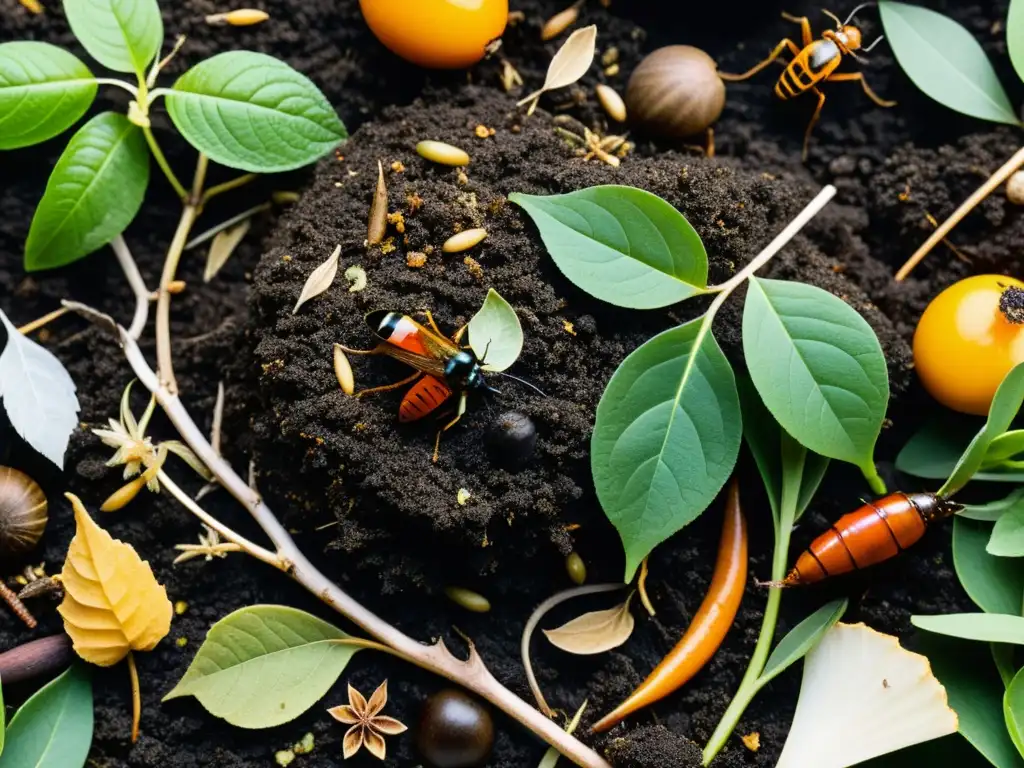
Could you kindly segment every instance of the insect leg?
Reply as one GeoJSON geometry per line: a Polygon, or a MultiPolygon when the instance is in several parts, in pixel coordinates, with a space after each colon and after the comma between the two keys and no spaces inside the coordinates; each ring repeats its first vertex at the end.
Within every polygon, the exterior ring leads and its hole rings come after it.
{"type": "Polygon", "coordinates": [[[441,331],[434,320],[432,314],[430,310],[424,310],[423,313],[430,326],[435,333],[443,338],[445,335],[441,331]]]}
{"type": "Polygon", "coordinates": [[[800,48],[788,38],[785,38],[777,45],[768,58],[756,65],[748,71],[741,74],[731,74],[719,72],[720,79],[727,81],[737,81],[744,80],[758,73],[778,58],[787,48],[794,56],[800,53],[800,48]]]}
{"type": "Polygon", "coordinates": [[[355,393],[355,397],[361,397],[366,395],[389,391],[399,388],[414,381],[424,374],[418,371],[408,377],[400,381],[390,384],[363,390],[359,392],[355,393]]]}
{"type": "Polygon", "coordinates": [[[370,350],[361,350],[350,348],[338,343],[338,347],[348,354],[365,355],[374,355],[385,354],[386,344],[381,344],[370,350]]]}
{"type": "Polygon", "coordinates": [[[835,73],[826,78],[828,81],[837,82],[859,82],[865,94],[878,105],[884,107],[894,107],[898,102],[889,100],[883,99],[874,92],[867,83],[861,71],[855,73],[835,73]]]}
{"type": "Polygon", "coordinates": [[[466,411],[467,405],[467,393],[463,391],[460,395],[459,403],[455,417],[442,428],[438,431],[435,442],[435,448],[432,460],[433,464],[438,461],[440,440],[442,433],[446,431],[455,425],[466,411]]]}
{"type": "Polygon", "coordinates": [[[468,324],[462,326],[453,334],[452,339],[457,345],[461,343],[462,338],[468,328],[468,324]]]}
{"type": "Polygon", "coordinates": [[[783,12],[781,18],[794,23],[800,24],[801,28],[803,46],[806,47],[812,43],[814,39],[809,19],[805,16],[799,17],[783,12]]]}
{"type": "Polygon", "coordinates": [[[818,96],[818,103],[805,132],[805,135],[802,154],[802,160],[806,161],[808,153],[809,142],[812,131],[820,116],[826,98],[824,93],[816,87],[809,89],[818,96]]]}

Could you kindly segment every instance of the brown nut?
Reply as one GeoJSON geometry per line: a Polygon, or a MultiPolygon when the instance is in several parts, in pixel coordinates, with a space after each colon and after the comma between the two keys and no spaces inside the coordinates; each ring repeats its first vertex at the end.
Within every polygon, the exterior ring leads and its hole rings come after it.
{"type": "Polygon", "coordinates": [[[648,55],[635,69],[628,83],[625,100],[631,122],[650,133],[669,138],[682,138],[700,133],[717,120],[725,105],[725,87],[717,72],[717,65],[711,57],[700,49],[684,45],[674,45],[661,48],[648,55]]]}
{"type": "Polygon", "coordinates": [[[47,499],[38,484],[25,474],[13,468],[0,466],[0,562],[28,552],[36,547],[48,522],[47,499]]]}

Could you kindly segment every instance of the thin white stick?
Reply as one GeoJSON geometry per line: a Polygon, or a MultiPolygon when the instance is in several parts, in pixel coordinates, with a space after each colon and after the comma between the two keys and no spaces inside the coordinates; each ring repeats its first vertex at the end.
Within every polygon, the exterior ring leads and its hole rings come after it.
{"type": "Polygon", "coordinates": [[[119,234],[110,244],[115,254],[136,299],[136,306],[132,322],[128,330],[129,335],[135,340],[139,339],[148,320],[150,292],[147,288],[135,261],[123,237],[119,234]]]}
{"type": "Polygon", "coordinates": [[[246,210],[216,225],[196,236],[185,244],[184,250],[189,250],[211,239],[220,232],[229,228],[261,212],[271,208],[271,203],[264,203],[246,210]]]}

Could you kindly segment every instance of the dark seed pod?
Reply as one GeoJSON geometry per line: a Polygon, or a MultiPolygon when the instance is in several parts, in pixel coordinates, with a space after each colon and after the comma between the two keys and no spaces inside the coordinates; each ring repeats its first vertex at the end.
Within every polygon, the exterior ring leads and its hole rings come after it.
{"type": "Polygon", "coordinates": [[[628,83],[625,99],[628,114],[631,122],[653,134],[669,138],[685,138],[702,132],[718,119],[725,105],[725,87],[717,72],[717,66],[713,59],[702,50],[687,45],[673,45],[658,49],[644,58],[634,71],[628,83]]]}
{"type": "Polygon", "coordinates": [[[426,761],[435,768],[472,768],[483,765],[490,754],[494,739],[494,728],[492,719],[487,710],[467,694],[455,689],[444,689],[428,698],[423,709],[416,738],[417,748],[426,761]]]}
{"type": "Polygon", "coordinates": [[[28,552],[35,548],[41,538],[48,521],[48,507],[46,497],[39,485],[24,473],[9,467],[0,467],[0,562],[28,552]]]}
{"type": "Polygon", "coordinates": [[[0,654],[0,679],[6,687],[38,676],[50,674],[61,670],[69,665],[74,655],[70,638],[65,633],[42,638],[22,645],[0,654]]]}
{"type": "Polygon", "coordinates": [[[487,437],[489,449],[493,459],[498,463],[506,466],[513,467],[523,464],[533,455],[537,441],[537,431],[534,423],[527,415],[517,412],[506,412],[499,417],[490,429],[487,437]]]}

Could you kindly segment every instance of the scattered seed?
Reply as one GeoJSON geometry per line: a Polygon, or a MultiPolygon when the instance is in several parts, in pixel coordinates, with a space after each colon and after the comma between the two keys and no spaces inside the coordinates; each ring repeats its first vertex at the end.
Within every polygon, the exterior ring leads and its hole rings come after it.
{"type": "Polygon", "coordinates": [[[45,8],[36,0],[20,0],[21,5],[34,14],[42,14],[45,8]]]}
{"type": "Polygon", "coordinates": [[[483,595],[464,588],[451,586],[445,588],[445,594],[454,602],[461,607],[472,612],[481,613],[489,612],[491,608],[490,602],[483,595]]]}
{"type": "Polygon", "coordinates": [[[461,506],[465,506],[471,498],[471,494],[468,490],[464,488],[460,488],[457,493],[457,503],[461,506]]]}
{"type": "Polygon", "coordinates": [[[339,344],[334,345],[333,361],[334,369],[337,379],[342,390],[347,395],[353,395],[355,387],[354,374],[350,362],[339,344]]]}
{"type": "Polygon", "coordinates": [[[442,246],[442,250],[447,253],[455,253],[467,250],[477,245],[487,237],[487,231],[482,228],[473,228],[458,233],[449,238],[442,246]]]}
{"type": "Polygon", "coordinates": [[[462,149],[443,142],[431,140],[423,140],[416,145],[416,151],[423,158],[439,164],[451,166],[464,166],[470,164],[470,156],[462,149]]]}
{"type": "Polygon", "coordinates": [[[248,26],[258,24],[267,20],[270,16],[265,11],[254,9],[238,9],[224,13],[219,13],[206,16],[206,23],[212,25],[248,26]]]}
{"type": "Polygon", "coordinates": [[[183,615],[188,609],[188,603],[184,601],[178,601],[174,603],[174,611],[176,615],[183,615]]]}
{"type": "Polygon", "coordinates": [[[625,122],[627,117],[626,107],[622,97],[612,88],[604,84],[598,84],[595,89],[598,100],[603,108],[612,119],[618,122],[625,122]]]}
{"type": "Polygon", "coordinates": [[[500,76],[501,83],[505,91],[508,92],[515,88],[523,85],[523,81],[521,76],[512,64],[507,59],[502,59],[502,70],[500,76]]]}
{"type": "Polygon", "coordinates": [[[508,12],[507,21],[507,25],[511,27],[516,25],[525,20],[525,12],[518,10],[513,10],[508,12]]]}
{"type": "Polygon", "coordinates": [[[546,21],[541,30],[541,40],[546,41],[551,40],[559,35],[578,20],[580,7],[581,3],[578,2],[568,8],[556,14],[546,21]]]}
{"type": "Polygon", "coordinates": [[[760,735],[757,731],[741,736],[741,740],[746,748],[753,752],[757,752],[760,747],[760,735]]]}
{"type": "Polygon", "coordinates": [[[124,485],[108,497],[100,507],[101,511],[106,512],[111,512],[120,510],[135,498],[142,489],[147,484],[147,480],[144,476],[140,476],[124,485]]]}
{"type": "Polygon", "coordinates": [[[357,265],[351,265],[344,273],[345,279],[350,282],[349,292],[358,292],[364,290],[368,282],[366,273],[364,269],[357,265]]]}
{"type": "Polygon", "coordinates": [[[388,198],[382,163],[378,159],[378,179],[369,215],[367,241],[368,245],[376,245],[384,238],[386,231],[386,222],[388,202],[388,198]]]}
{"type": "Polygon", "coordinates": [[[587,572],[585,564],[580,555],[576,551],[572,551],[566,559],[566,570],[571,580],[577,585],[583,585],[586,580],[587,572]]]}
{"type": "Polygon", "coordinates": [[[1011,175],[1006,185],[1006,194],[1009,201],[1016,205],[1024,205],[1024,171],[1018,171],[1011,175]]]}
{"type": "Polygon", "coordinates": [[[183,280],[173,280],[168,285],[168,293],[174,295],[181,294],[186,288],[187,283],[183,280]]]}
{"type": "Polygon", "coordinates": [[[620,71],[620,67],[618,63],[614,63],[605,68],[604,73],[607,77],[613,77],[618,75],[620,71]]]}
{"type": "Polygon", "coordinates": [[[601,59],[602,65],[609,66],[618,62],[619,60],[619,49],[613,45],[602,54],[601,59]]]}

